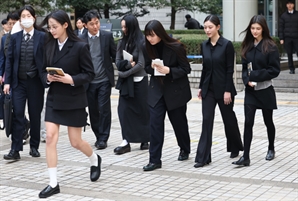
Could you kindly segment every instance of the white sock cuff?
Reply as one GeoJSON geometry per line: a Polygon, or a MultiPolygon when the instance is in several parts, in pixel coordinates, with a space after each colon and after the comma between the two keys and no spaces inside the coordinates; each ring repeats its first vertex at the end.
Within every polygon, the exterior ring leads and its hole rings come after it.
{"type": "Polygon", "coordinates": [[[57,167],[53,167],[55,168],[48,168],[49,178],[50,176],[50,181],[49,185],[53,188],[57,186],[58,182],[57,181],[57,167]]]}
{"type": "Polygon", "coordinates": [[[128,143],[126,139],[123,139],[122,143],[119,145],[121,147],[126,146],[128,143]]]}
{"type": "Polygon", "coordinates": [[[89,158],[90,162],[90,166],[98,166],[98,158],[96,153],[94,151],[91,156],[89,158]]]}

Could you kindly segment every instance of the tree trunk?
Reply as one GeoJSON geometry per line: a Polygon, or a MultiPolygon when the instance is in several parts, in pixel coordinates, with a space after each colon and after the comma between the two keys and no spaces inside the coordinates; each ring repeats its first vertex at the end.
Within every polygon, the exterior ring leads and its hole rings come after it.
{"type": "Polygon", "coordinates": [[[106,4],[104,6],[104,17],[105,19],[109,19],[109,6],[110,5],[106,4]]]}
{"type": "Polygon", "coordinates": [[[171,7],[171,22],[170,29],[173,30],[175,29],[175,24],[176,12],[177,12],[175,8],[176,7],[171,7]]]}

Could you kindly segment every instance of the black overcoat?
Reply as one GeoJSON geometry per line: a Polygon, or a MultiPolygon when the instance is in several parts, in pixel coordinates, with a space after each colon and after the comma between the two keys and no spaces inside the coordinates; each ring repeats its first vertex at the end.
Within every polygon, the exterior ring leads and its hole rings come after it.
{"type": "MultiPolygon", "coordinates": [[[[47,105],[51,107],[56,110],[68,110],[79,109],[84,108],[88,106],[87,98],[85,89],[83,85],[90,82],[95,76],[91,57],[89,49],[89,45],[84,42],[75,42],[68,39],[61,50],[60,52],[58,48],[58,44],[56,44],[56,50],[55,55],[53,59],[52,67],[62,68],[64,72],[70,75],[73,79],[74,85],[66,84],[59,82],[51,82],[49,86],[50,88],[48,92],[47,105]],[[48,101],[50,96],[53,101],[48,101]]],[[[43,81],[47,82],[46,62],[44,62],[43,71],[43,81]]]]}
{"type": "Polygon", "coordinates": [[[152,60],[145,53],[145,69],[147,73],[151,75],[148,93],[148,104],[152,107],[154,107],[163,95],[168,110],[176,109],[185,105],[191,98],[191,93],[188,75],[191,71],[190,65],[188,61],[186,56],[186,52],[182,44],[178,44],[174,47],[176,51],[165,45],[164,44],[162,55],[164,66],[170,67],[170,73],[165,76],[154,76],[154,70],[151,66],[152,60]]]}
{"type": "Polygon", "coordinates": [[[261,40],[258,45],[250,50],[246,53],[246,58],[242,58],[242,77],[244,85],[246,86],[245,91],[245,100],[244,104],[248,104],[256,106],[261,109],[277,109],[276,99],[275,92],[273,86],[271,86],[265,89],[260,90],[256,90],[252,87],[248,86],[248,81],[255,82],[261,82],[269,80],[275,78],[279,75],[280,71],[280,63],[279,54],[278,50],[276,46],[269,48],[272,50],[267,53],[263,54],[262,51],[263,40],[261,40]],[[249,77],[247,67],[250,62],[252,63],[252,70],[249,77]]]}

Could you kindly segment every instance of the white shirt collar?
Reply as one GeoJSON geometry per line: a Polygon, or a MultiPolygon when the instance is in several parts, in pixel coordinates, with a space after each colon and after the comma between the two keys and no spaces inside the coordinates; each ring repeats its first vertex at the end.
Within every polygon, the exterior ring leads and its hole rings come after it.
{"type": "MultiPolygon", "coordinates": [[[[88,30],[88,35],[90,39],[93,35],[92,36],[88,30]]],[[[99,37],[100,33],[99,32],[99,30],[95,36],[99,37]]]]}
{"type": "Polygon", "coordinates": [[[34,27],[30,32],[25,32],[27,31],[23,30],[23,35],[26,35],[28,33],[30,34],[30,37],[31,39],[34,33],[34,27]]]}
{"type": "Polygon", "coordinates": [[[57,39],[59,50],[61,50],[66,42],[68,38],[68,37],[65,39],[66,40],[61,43],[59,43],[61,42],[57,39]]]}

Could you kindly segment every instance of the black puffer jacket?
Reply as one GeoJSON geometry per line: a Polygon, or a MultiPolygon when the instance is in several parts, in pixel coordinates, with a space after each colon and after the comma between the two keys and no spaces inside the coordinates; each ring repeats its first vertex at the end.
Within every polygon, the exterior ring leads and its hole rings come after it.
{"type": "Polygon", "coordinates": [[[288,11],[287,11],[281,15],[279,22],[279,36],[280,40],[284,40],[286,38],[298,38],[298,11],[294,10],[294,13],[292,14],[288,13],[288,11]]]}

